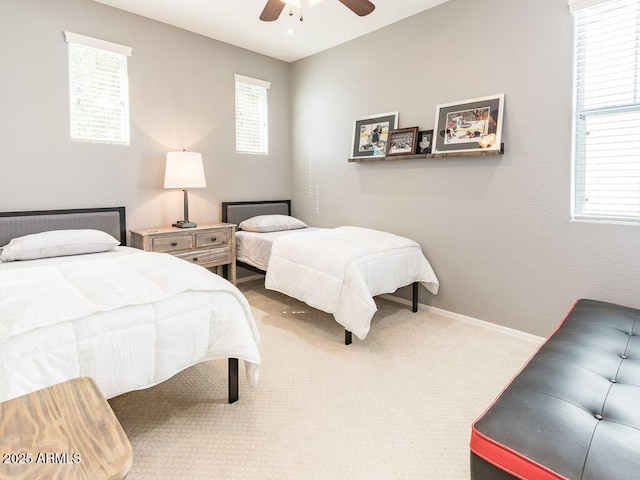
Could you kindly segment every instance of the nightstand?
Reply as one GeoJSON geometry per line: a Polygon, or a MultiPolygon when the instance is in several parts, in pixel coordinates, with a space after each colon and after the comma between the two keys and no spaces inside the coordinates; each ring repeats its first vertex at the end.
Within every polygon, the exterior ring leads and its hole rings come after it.
{"type": "Polygon", "coordinates": [[[231,283],[236,284],[235,245],[235,225],[226,223],[201,225],[191,228],[159,227],[145,229],[131,230],[131,245],[136,248],[152,252],[167,253],[207,268],[225,266],[229,266],[227,278],[231,283]]]}

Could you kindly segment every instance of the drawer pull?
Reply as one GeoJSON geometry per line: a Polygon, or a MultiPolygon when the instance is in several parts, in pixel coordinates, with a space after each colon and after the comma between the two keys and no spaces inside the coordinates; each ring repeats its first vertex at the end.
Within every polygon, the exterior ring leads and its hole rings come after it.
{"type": "Polygon", "coordinates": [[[216,237],[212,237],[211,241],[214,242],[218,239],[216,237]]]}
{"type": "Polygon", "coordinates": [[[174,247],[178,245],[178,243],[176,242],[172,242],[171,245],[172,246],[174,247]]]}
{"type": "Polygon", "coordinates": [[[198,260],[198,257],[194,257],[193,260],[195,262],[199,261],[198,260]]]}

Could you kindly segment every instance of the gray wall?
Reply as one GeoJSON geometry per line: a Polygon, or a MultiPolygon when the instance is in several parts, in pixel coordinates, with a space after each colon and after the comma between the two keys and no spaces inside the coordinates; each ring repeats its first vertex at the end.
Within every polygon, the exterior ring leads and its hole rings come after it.
{"type": "Polygon", "coordinates": [[[220,220],[220,202],[226,200],[288,197],[290,193],[290,68],[289,64],[88,0],[0,0],[0,146],[0,211],[123,205],[127,207],[129,227],[141,227],[166,224],[182,217],[182,191],[163,189],[164,159],[167,151],[186,149],[203,153],[208,188],[190,191],[190,218],[201,223],[220,220]],[[134,51],[129,60],[131,118],[131,146],[126,146],[73,142],[69,140],[68,73],[67,46],[62,32],[66,30],[130,46],[134,51]],[[270,153],[267,157],[235,154],[234,96],[234,72],[271,81],[270,102],[270,153]]]}
{"type": "Polygon", "coordinates": [[[549,333],[577,297],[590,297],[640,307],[636,292],[640,281],[638,227],[569,222],[571,150],[572,22],[563,0],[455,0],[374,33],[291,65],[87,0],[1,0],[0,5],[0,145],[0,210],[11,210],[126,205],[131,228],[165,224],[182,217],[181,192],[162,190],[164,153],[183,148],[203,152],[209,188],[191,191],[191,218],[201,222],[219,220],[221,200],[293,197],[295,214],[313,224],[327,226],[350,224],[383,229],[411,237],[421,244],[441,281],[441,292],[435,297],[422,290],[420,301],[447,310],[542,335],[549,333]],[[347,163],[354,119],[362,115],[399,110],[401,126],[432,127],[436,104],[505,92],[506,96],[504,140],[507,152],[496,158],[458,158],[363,164],[347,163]],[[67,47],[62,36],[64,29],[134,47],[129,63],[132,125],[130,147],[70,142],[68,127],[67,47]],[[270,155],[266,157],[235,154],[233,73],[270,80],[270,155]]]}
{"type": "Polygon", "coordinates": [[[452,0],[447,3],[356,40],[293,64],[292,76],[293,106],[293,194],[294,214],[315,225],[328,226],[347,224],[383,229],[413,238],[420,243],[441,281],[441,292],[435,297],[422,289],[419,300],[440,308],[543,336],[551,332],[577,298],[588,297],[640,307],[639,227],[570,222],[572,98],[572,19],[563,0],[452,0]],[[433,128],[435,105],[499,93],[506,93],[504,140],[506,152],[503,156],[399,161],[362,164],[347,163],[354,119],[364,115],[399,110],[401,127],[433,128]]]}

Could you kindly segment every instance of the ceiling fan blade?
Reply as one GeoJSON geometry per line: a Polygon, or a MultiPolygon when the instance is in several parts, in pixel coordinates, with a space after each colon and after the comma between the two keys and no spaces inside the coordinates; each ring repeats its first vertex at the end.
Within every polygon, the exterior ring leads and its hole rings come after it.
{"type": "Polygon", "coordinates": [[[365,16],[371,13],[375,9],[375,5],[368,0],[338,0],[343,4],[355,13],[360,16],[365,16]]]}
{"type": "Polygon", "coordinates": [[[285,4],[280,0],[268,0],[260,16],[260,20],[269,22],[277,20],[281,13],[284,8],[285,4]]]}

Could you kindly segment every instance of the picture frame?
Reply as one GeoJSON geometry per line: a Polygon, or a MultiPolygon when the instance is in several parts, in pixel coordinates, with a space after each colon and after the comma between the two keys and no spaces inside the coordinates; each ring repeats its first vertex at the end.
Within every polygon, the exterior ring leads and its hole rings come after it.
{"type": "Polygon", "coordinates": [[[397,128],[398,118],[398,111],[366,116],[355,120],[353,134],[352,147],[350,158],[377,156],[386,156],[388,137],[389,132],[397,128]]]}
{"type": "Polygon", "coordinates": [[[433,136],[434,130],[424,130],[418,132],[418,136],[417,140],[415,154],[427,154],[431,153],[432,149],[433,141],[433,136]]]}
{"type": "Polygon", "coordinates": [[[434,126],[434,137],[432,154],[495,150],[501,151],[504,104],[505,94],[499,94],[469,100],[437,105],[434,126]]]}
{"type": "Polygon", "coordinates": [[[414,153],[417,145],[418,129],[417,126],[408,128],[396,129],[389,132],[388,138],[386,155],[389,156],[406,155],[410,155],[414,153]]]}

